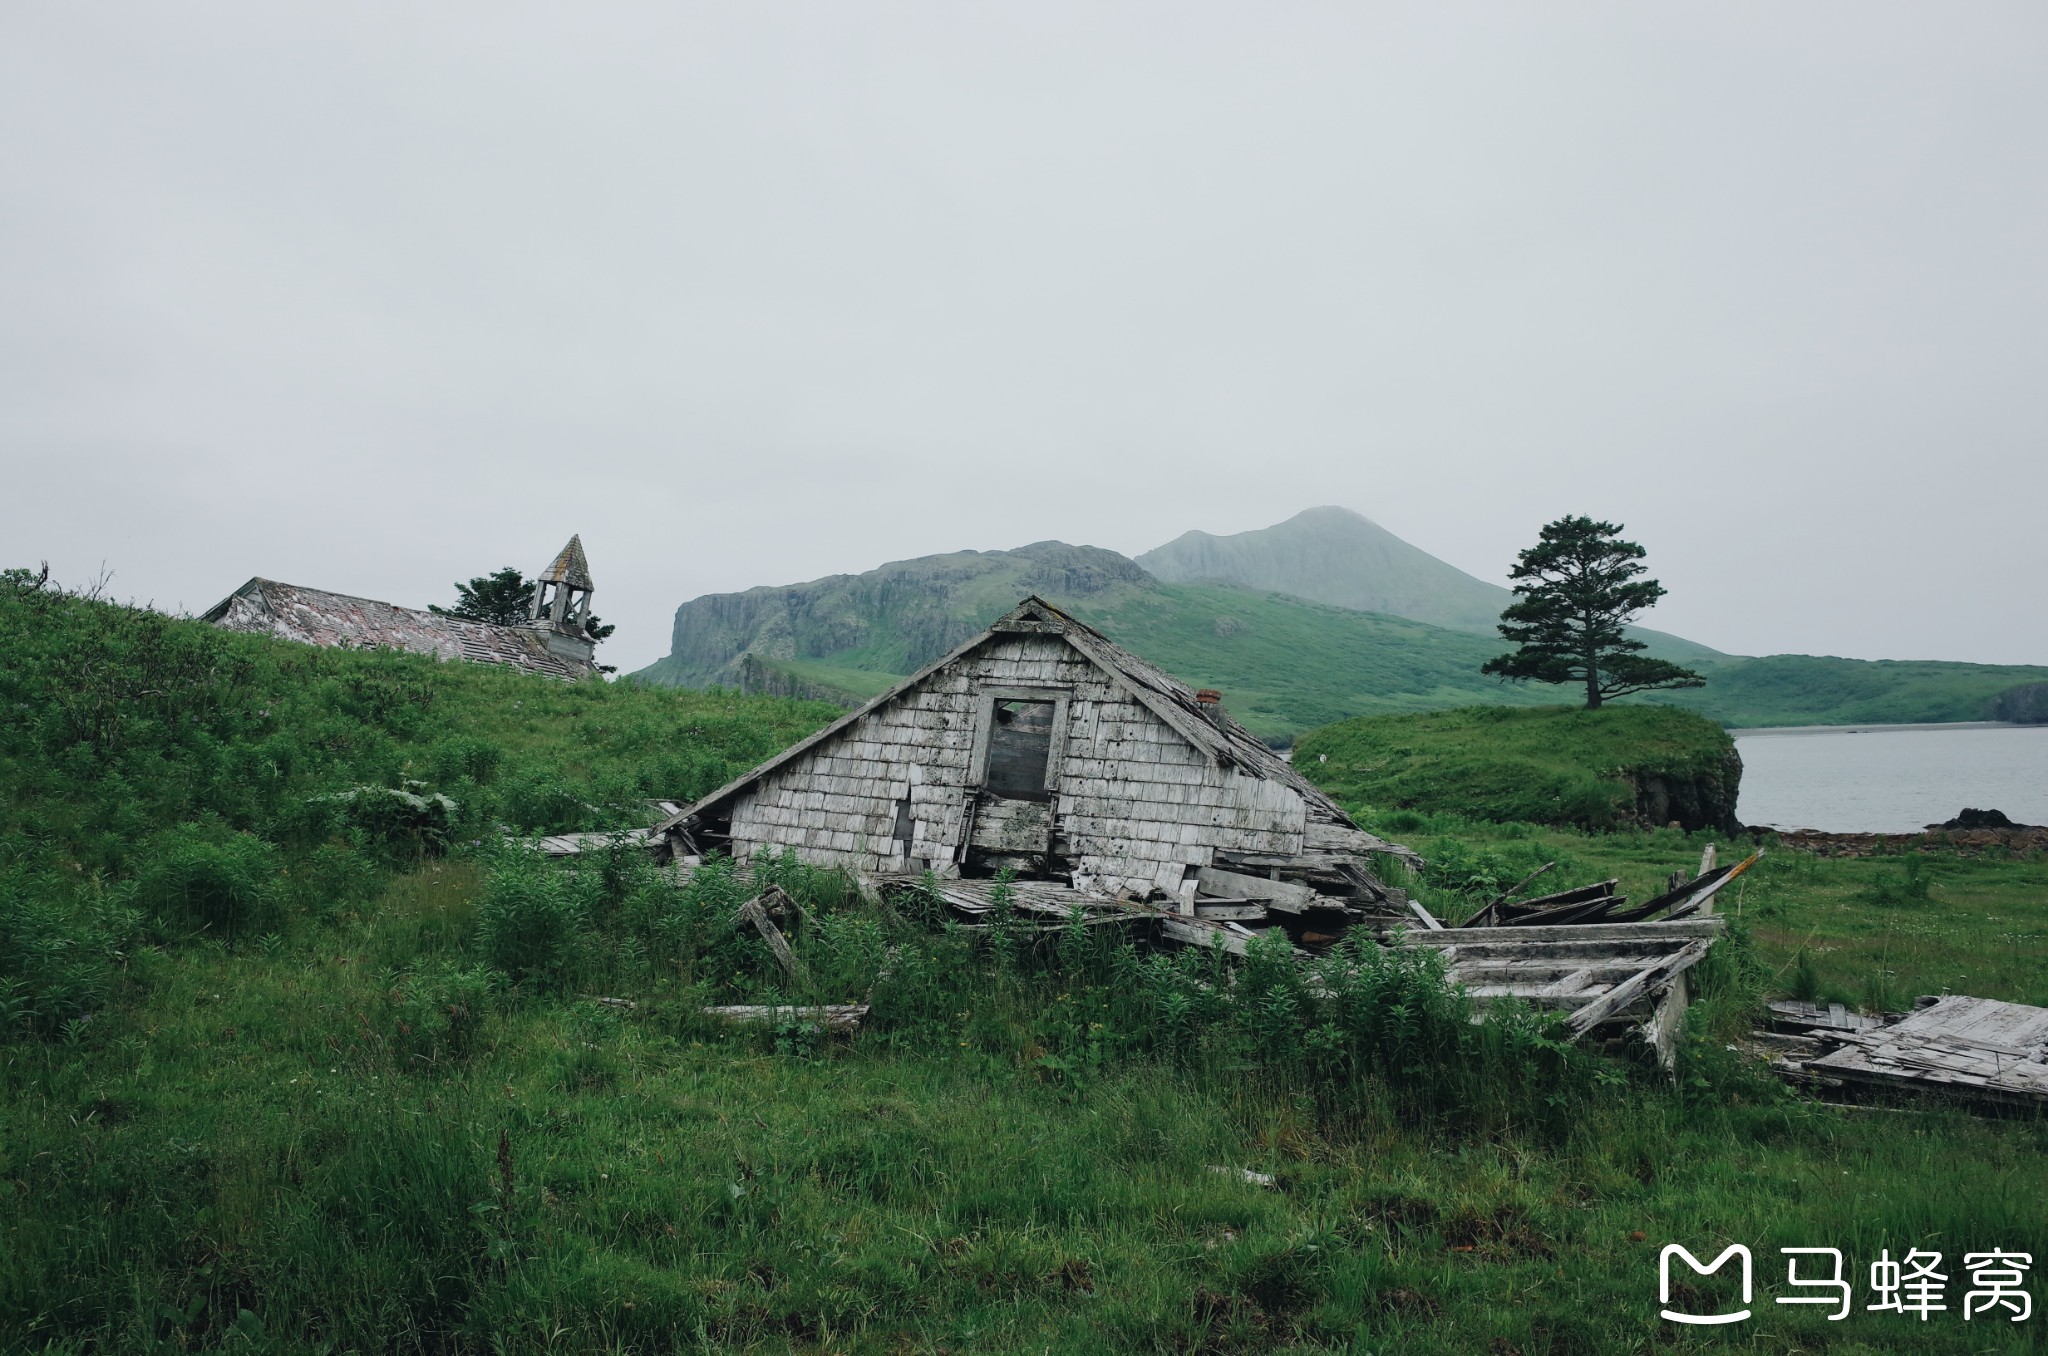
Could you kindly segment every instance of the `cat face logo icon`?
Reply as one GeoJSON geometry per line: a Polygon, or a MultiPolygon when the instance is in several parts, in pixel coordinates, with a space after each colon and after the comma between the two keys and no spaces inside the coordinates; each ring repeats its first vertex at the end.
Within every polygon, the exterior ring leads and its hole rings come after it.
{"type": "Polygon", "coordinates": [[[1680,1257],[1695,1274],[1705,1275],[1717,1272],[1732,1257],[1740,1258],[1741,1300],[1746,1307],[1753,1299],[1752,1257],[1748,1247],[1733,1243],[1705,1266],[1683,1246],[1671,1243],[1663,1248],[1659,1260],[1660,1289],[1661,1317],[1672,1322],[1691,1325],[1718,1325],[1744,1321],[1752,1315],[1747,1307],[1731,1313],[1704,1315],[1683,1313],[1671,1310],[1671,1261],[1674,1256],[1680,1257]]]}

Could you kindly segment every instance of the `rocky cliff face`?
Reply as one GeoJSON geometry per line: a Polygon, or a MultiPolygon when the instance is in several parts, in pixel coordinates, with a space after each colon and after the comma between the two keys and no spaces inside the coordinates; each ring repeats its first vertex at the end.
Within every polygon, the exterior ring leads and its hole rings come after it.
{"type": "Polygon", "coordinates": [[[1634,818],[1646,827],[1661,827],[1675,822],[1688,832],[1709,829],[1734,834],[1742,830],[1735,813],[1743,767],[1739,753],[1731,745],[1715,766],[1679,773],[1661,770],[1621,769],[1621,778],[1633,788],[1635,799],[1634,818]]]}
{"type": "Polygon", "coordinates": [[[1992,701],[1991,719],[2026,724],[2048,724],[2048,683],[2031,683],[2012,688],[2000,694],[1992,701]]]}
{"type": "Polygon", "coordinates": [[[804,584],[702,596],[680,606],[675,614],[671,654],[645,672],[656,681],[699,687],[745,678],[772,688],[777,681],[757,667],[744,675],[735,665],[745,655],[784,660],[831,659],[835,665],[900,674],[912,673],[979,632],[1030,593],[1057,599],[1087,598],[1154,585],[1154,580],[1128,558],[1100,548],[1043,542],[1009,551],[956,553],[891,563],[865,574],[834,576],[804,584]]]}

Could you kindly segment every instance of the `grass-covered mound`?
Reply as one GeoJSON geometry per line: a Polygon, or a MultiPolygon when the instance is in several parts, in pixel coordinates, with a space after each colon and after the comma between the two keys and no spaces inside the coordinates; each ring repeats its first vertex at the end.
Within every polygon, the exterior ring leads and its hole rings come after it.
{"type": "Polygon", "coordinates": [[[1358,718],[1313,731],[1296,743],[1295,766],[1334,795],[1357,806],[1459,814],[1479,819],[1605,829],[1628,823],[1732,828],[1741,767],[1731,739],[1717,724],[1697,715],[1659,706],[1611,706],[1598,710],[1484,706],[1408,715],[1358,718]]]}

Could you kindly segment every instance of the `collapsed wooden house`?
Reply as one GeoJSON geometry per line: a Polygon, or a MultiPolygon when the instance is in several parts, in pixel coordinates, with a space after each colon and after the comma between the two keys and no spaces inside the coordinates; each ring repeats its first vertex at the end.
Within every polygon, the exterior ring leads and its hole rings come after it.
{"type": "Polygon", "coordinates": [[[1413,858],[1413,852],[1362,831],[1339,806],[1225,712],[1217,692],[1196,690],[1151,666],[1051,604],[1032,596],[964,645],[821,731],[687,807],[660,826],[682,856],[723,849],[742,859],[760,848],[795,850],[804,860],[875,874],[923,873],[986,879],[1006,867],[1022,878],[1060,882],[1085,897],[1172,900],[1183,914],[1236,905],[1253,921],[1405,913],[1406,898],[1382,884],[1371,867],[1375,855],[1413,858]]]}
{"type": "Polygon", "coordinates": [[[1712,917],[1574,928],[1495,928],[1482,938],[1443,925],[1375,871],[1377,861],[1421,862],[1411,850],[1373,835],[1224,710],[1219,693],[1182,684],[1046,601],[1033,596],[953,652],[814,735],[663,820],[650,840],[687,869],[705,854],[788,850],[812,864],[845,868],[885,889],[936,877],[940,898],[970,919],[994,908],[994,877],[1010,872],[1012,908],[1048,919],[1135,923],[1162,941],[1242,952],[1260,933],[1279,929],[1298,950],[1313,955],[1359,925],[1391,943],[1445,947],[1451,975],[1484,1002],[1510,996],[1569,1012],[1575,1035],[1643,1026],[1666,1055],[1685,996],[1682,973],[1702,956],[1721,925],[1712,917]]]}

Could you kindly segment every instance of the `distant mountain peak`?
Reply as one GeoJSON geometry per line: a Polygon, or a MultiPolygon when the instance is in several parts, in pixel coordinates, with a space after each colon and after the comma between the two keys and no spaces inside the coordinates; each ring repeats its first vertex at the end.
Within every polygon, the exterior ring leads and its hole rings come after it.
{"type": "Polygon", "coordinates": [[[1510,596],[1506,589],[1475,578],[1407,543],[1356,510],[1326,504],[1307,509],[1274,526],[1223,536],[1193,531],[1136,558],[1137,563],[1165,582],[1216,581],[1291,595],[1356,610],[1384,613],[1453,629],[1490,634],[1510,596]]]}

